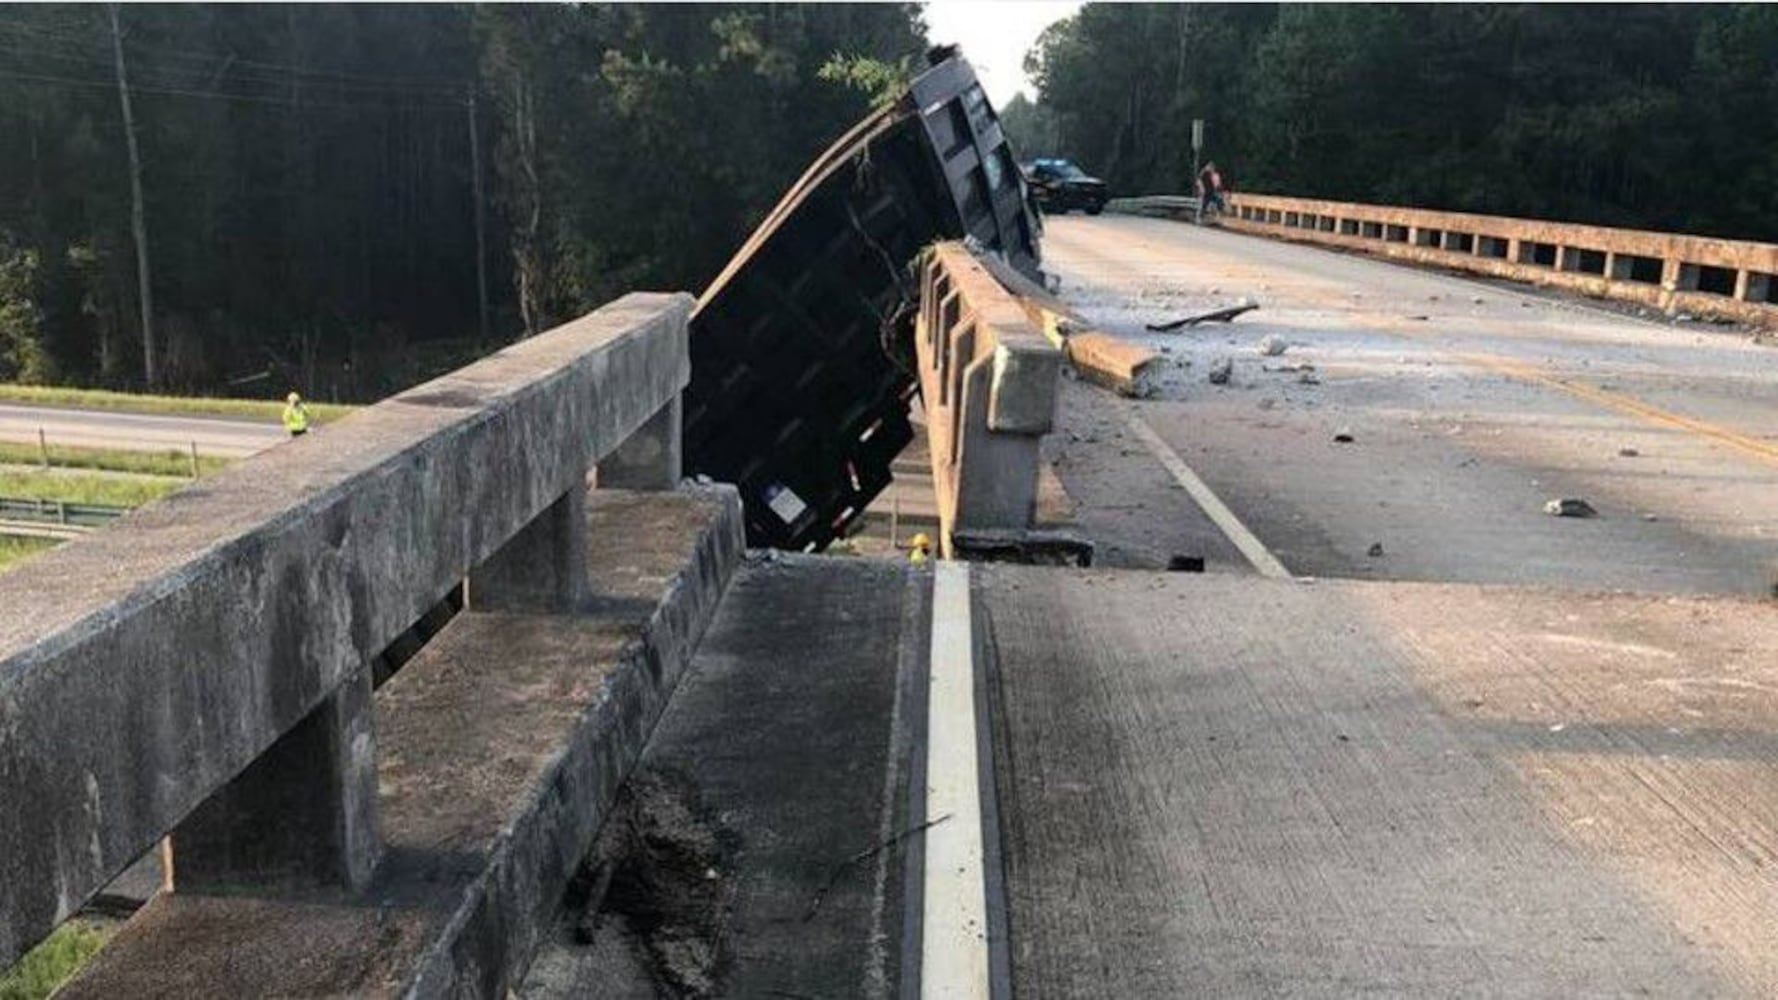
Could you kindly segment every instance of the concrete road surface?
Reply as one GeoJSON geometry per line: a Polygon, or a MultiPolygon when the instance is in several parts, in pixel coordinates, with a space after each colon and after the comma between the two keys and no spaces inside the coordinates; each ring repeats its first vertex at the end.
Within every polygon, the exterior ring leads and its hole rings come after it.
{"type": "Polygon", "coordinates": [[[1771,874],[1778,846],[1778,608],[1751,600],[1594,595],[1536,589],[1028,568],[974,567],[980,618],[989,640],[1015,994],[1022,997],[1345,996],[1770,996],[1778,994],[1778,886],[1771,874]]]}
{"type": "Polygon", "coordinates": [[[596,856],[621,858],[612,869],[594,865],[520,993],[529,998],[580,996],[995,997],[1770,996],[1778,992],[1778,883],[1769,876],[1778,854],[1778,609],[1761,599],[1603,594],[1562,589],[948,564],[916,568],[865,558],[754,557],[731,589],[596,856]]]}
{"type": "Polygon", "coordinates": [[[40,407],[0,404],[0,439],[37,444],[40,430],[51,446],[187,451],[195,445],[201,456],[244,457],[281,442],[287,435],[278,425],[221,418],[183,415],[157,415],[52,407],[40,407]]]}
{"type": "Polygon", "coordinates": [[[1131,405],[1070,385],[1051,455],[1107,559],[1120,565],[1161,566],[1172,553],[1205,555],[1214,569],[1248,572],[1248,564],[1177,486],[1128,420],[1143,420],[1293,574],[1368,578],[1546,584],[1701,593],[1770,593],[1778,567],[1778,352],[1715,326],[1641,321],[1577,303],[1325,251],[1161,220],[1109,216],[1049,220],[1045,264],[1061,276],[1063,294],[1093,321],[1170,353],[1159,398],[1131,405]],[[1231,323],[1156,335],[1142,327],[1247,296],[1262,308],[1231,323]],[[1589,521],[1544,515],[1546,500],[1586,498],[1602,515],[1589,521]],[[1221,357],[1235,364],[1228,386],[1209,385],[1206,370],[1221,357]],[[1255,348],[1269,335],[1289,346],[1278,356],[1262,356],[1255,348]]]}

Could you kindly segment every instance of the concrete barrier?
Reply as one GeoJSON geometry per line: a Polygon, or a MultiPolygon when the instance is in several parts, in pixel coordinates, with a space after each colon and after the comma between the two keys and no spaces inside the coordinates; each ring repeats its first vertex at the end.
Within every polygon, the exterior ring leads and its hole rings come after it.
{"type": "Polygon", "coordinates": [[[612,813],[619,786],[631,772],[739,565],[744,545],[740,499],[732,486],[710,486],[663,493],[597,489],[587,499],[588,566],[595,597],[586,609],[562,613],[463,611],[375,693],[378,805],[385,856],[371,884],[358,892],[175,892],[156,896],[58,996],[63,1000],[123,997],[175,1000],[229,1000],[249,996],[511,997],[565,901],[565,888],[612,813]]]}
{"type": "Polygon", "coordinates": [[[1222,222],[1226,228],[1302,242],[1356,249],[1392,258],[1575,291],[1586,295],[1638,303],[1672,316],[1682,312],[1778,326],[1778,245],[1598,226],[1264,195],[1234,194],[1222,222]]]}
{"type": "Polygon", "coordinates": [[[915,329],[916,353],[939,513],[941,550],[947,558],[967,556],[972,534],[994,539],[990,552],[1008,551],[1007,535],[1031,537],[1024,549],[1054,547],[1054,541],[1034,534],[1040,466],[1039,442],[1053,426],[1063,354],[1031,322],[1023,307],[962,244],[942,242],[921,261],[921,302],[915,329]]]}
{"type": "Polygon", "coordinates": [[[562,612],[595,606],[599,595],[588,578],[587,483],[594,464],[610,460],[615,486],[632,476],[665,483],[677,470],[639,469],[645,458],[675,462],[673,406],[688,378],[687,295],[636,294],[231,468],[130,514],[111,528],[30,561],[0,578],[0,846],[0,966],[7,965],[166,834],[172,833],[177,887],[224,893],[362,891],[378,875],[383,846],[378,819],[378,753],[368,663],[451,591],[462,586],[474,611],[562,612]]]}

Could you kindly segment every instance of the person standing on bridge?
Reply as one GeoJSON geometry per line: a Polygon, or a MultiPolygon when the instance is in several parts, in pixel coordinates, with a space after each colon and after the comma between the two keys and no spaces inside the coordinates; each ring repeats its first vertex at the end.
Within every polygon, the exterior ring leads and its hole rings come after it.
{"type": "Polygon", "coordinates": [[[299,394],[293,391],[287,397],[286,405],[282,413],[282,423],[292,438],[299,437],[307,432],[310,420],[309,411],[299,394]]]}
{"type": "Polygon", "coordinates": [[[1207,208],[1214,208],[1216,216],[1226,210],[1223,179],[1214,161],[1207,161],[1199,172],[1197,179],[1198,206],[1197,221],[1202,222],[1207,208]]]}

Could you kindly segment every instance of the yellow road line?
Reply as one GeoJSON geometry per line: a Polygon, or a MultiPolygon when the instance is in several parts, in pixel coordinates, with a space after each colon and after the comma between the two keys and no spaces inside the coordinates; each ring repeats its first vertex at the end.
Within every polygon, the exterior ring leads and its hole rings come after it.
{"type": "Polygon", "coordinates": [[[1679,429],[1722,443],[1772,465],[1778,465],[1778,445],[1743,434],[1710,422],[1682,415],[1651,405],[1631,396],[1555,375],[1526,363],[1495,355],[1481,354],[1460,355],[1467,362],[1524,381],[1556,389],[1601,406],[1641,418],[1655,424],[1679,429]]]}

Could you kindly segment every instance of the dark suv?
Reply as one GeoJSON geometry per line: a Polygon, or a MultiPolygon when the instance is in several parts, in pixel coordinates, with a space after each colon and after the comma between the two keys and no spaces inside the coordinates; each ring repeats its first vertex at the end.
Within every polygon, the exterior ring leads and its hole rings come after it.
{"type": "Polygon", "coordinates": [[[1032,161],[1024,167],[1024,173],[1036,204],[1047,213],[1062,214],[1074,208],[1084,209],[1089,215],[1097,215],[1102,211],[1108,199],[1107,188],[1103,181],[1088,175],[1070,160],[1055,158],[1046,158],[1032,161]]]}

